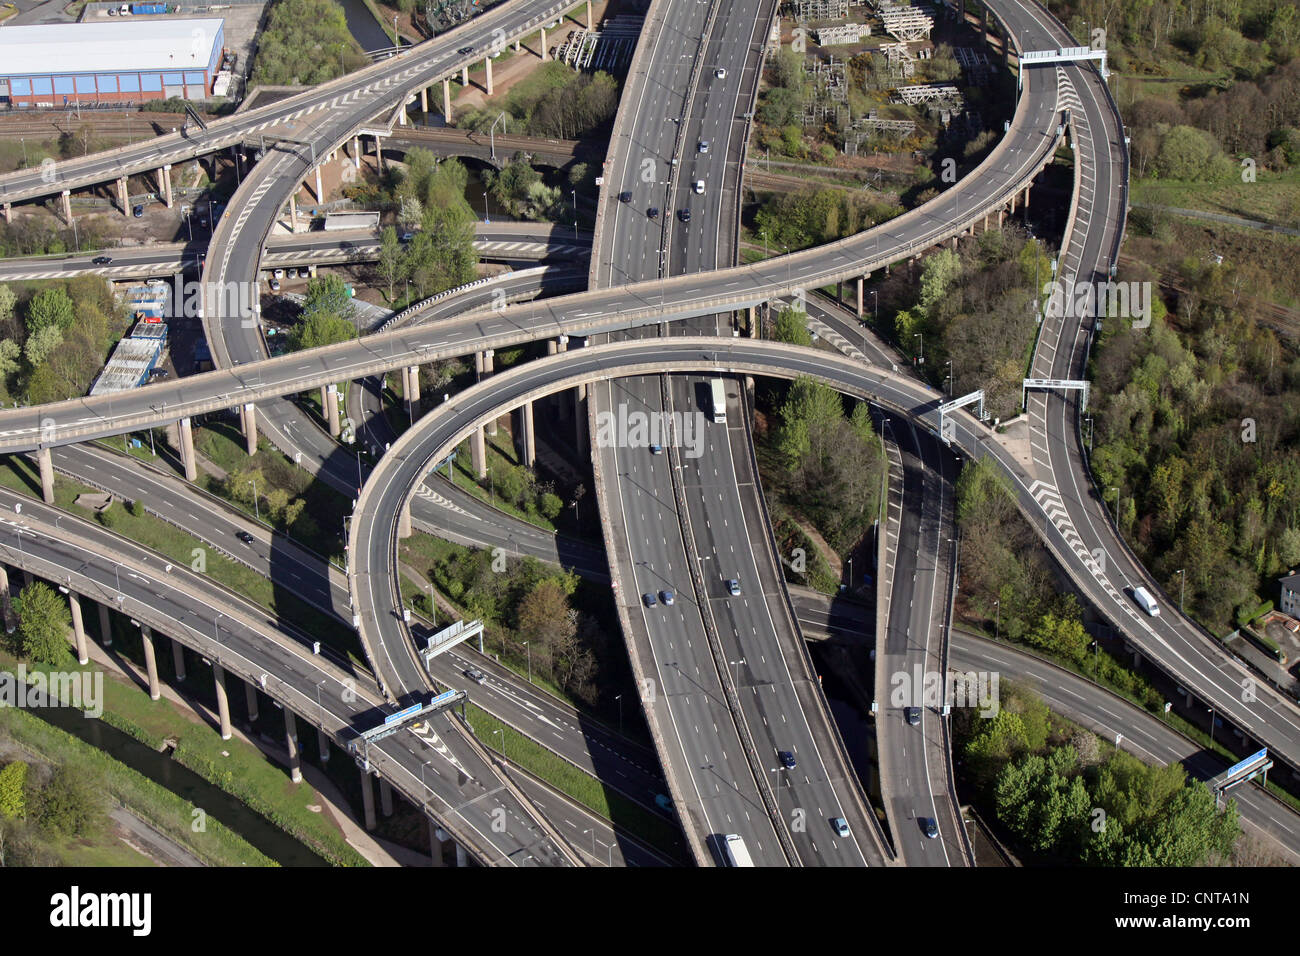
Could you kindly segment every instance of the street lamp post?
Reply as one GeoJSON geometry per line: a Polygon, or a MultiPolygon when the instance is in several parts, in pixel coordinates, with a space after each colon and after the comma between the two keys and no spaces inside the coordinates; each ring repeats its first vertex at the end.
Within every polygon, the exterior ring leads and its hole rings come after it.
{"type": "Polygon", "coordinates": [[[1180,569],[1176,572],[1180,575],[1180,614],[1183,610],[1184,606],[1185,584],[1185,569],[1180,569]]]}
{"type": "Polygon", "coordinates": [[[254,479],[250,479],[248,482],[253,488],[253,500],[255,507],[255,516],[260,523],[260,508],[258,502],[258,498],[256,484],[254,479]]]}
{"type": "Polygon", "coordinates": [[[1000,600],[995,600],[994,604],[995,606],[995,640],[1000,639],[1000,600]]]}
{"type": "Polygon", "coordinates": [[[617,694],[615,698],[619,705],[619,730],[621,736],[623,733],[623,717],[622,694],[617,694]]]}
{"type": "Polygon", "coordinates": [[[914,334],[914,337],[920,340],[919,345],[917,363],[919,365],[924,364],[923,351],[923,334],[919,332],[914,334]]]}
{"type": "Polygon", "coordinates": [[[738,666],[747,662],[744,658],[737,659],[739,660],[728,662],[736,667],[736,671],[734,681],[738,687],[739,682],[738,673],[738,666]]]}
{"type": "Polygon", "coordinates": [[[530,684],[532,683],[531,670],[531,650],[528,641],[521,642],[526,649],[528,672],[528,679],[530,684]]]}

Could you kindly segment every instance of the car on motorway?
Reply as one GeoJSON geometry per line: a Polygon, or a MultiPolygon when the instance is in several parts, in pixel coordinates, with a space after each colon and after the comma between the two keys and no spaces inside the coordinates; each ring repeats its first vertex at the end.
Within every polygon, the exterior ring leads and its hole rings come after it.
{"type": "Polygon", "coordinates": [[[922,830],[926,837],[933,840],[939,836],[939,829],[937,825],[937,821],[933,818],[927,817],[920,817],[919,822],[922,830]]]}
{"type": "Polygon", "coordinates": [[[697,194],[703,194],[705,190],[705,184],[703,180],[696,180],[693,185],[694,192],[697,194]]]}
{"type": "Polygon", "coordinates": [[[619,200],[624,203],[630,203],[633,197],[632,192],[628,191],[624,191],[619,194],[619,200]]]}
{"type": "Polygon", "coordinates": [[[912,706],[905,708],[905,714],[906,720],[909,725],[916,726],[921,723],[921,711],[919,707],[912,706]]]}
{"type": "Polygon", "coordinates": [[[842,838],[847,838],[850,834],[850,829],[846,819],[843,817],[834,817],[830,819],[830,824],[835,833],[842,838]]]}
{"type": "Polygon", "coordinates": [[[142,218],[144,214],[144,208],[143,204],[136,204],[133,209],[133,216],[136,218],[142,218]]]}
{"type": "Polygon", "coordinates": [[[651,219],[657,219],[660,213],[659,207],[650,206],[647,210],[647,216],[651,219]]]}
{"type": "Polygon", "coordinates": [[[105,265],[112,262],[112,258],[102,254],[101,256],[97,256],[92,259],[92,264],[99,265],[105,265]]]}
{"type": "Polygon", "coordinates": [[[675,593],[671,590],[661,590],[659,593],[659,598],[666,606],[672,606],[675,602],[675,593]]]}
{"type": "Polygon", "coordinates": [[[660,444],[653,443],[649,445],[649,449],[651,454],[656,455],[662,454],[663,449],[660,444]]]}
{"type": "Polygon", "coordinates": [[[647,592],[642,595],[643,605],[648,608],[657,606],[658,601],[656,595],[652,592],[647,592]]]}
{"type": "Polygon", "coordinates": [[[281,287],[280,280],[273,278],[269,282],[269,288],[273,291],[280,291],[281,287]]]}
{"type": "Polygon", "coordinates": [[[700,154],[708,154],[710,144],[708,140],[700,140],[697,145],[697,149],[700,154]]]}
{"type": "Polygon", "coordinates": [[[682,209],[678,211],[678,216],[681,222],[686,223],[690,221],[691,213],[689,209],[682,209]]]}
{"type": "Polygon", "coordinates": [[[727,74],[726,69],[720,67],[714,70],[715,77],[721,79],[725,79],[727,74]]]}
{"type": "Polygon", "coordinates": [[[247,545],[252,545],[254,542],[254,536],[246,530],[240,530],[236,532],[236,537],[242,542],[247,545]]]}
{"type": "Polygon", "coordinates": [[[728,593],[733,596],[739,596],[741,593],[741,588],[738,579],[727,579],[725,583],[728,593]]]}
{"type": "Polygon", "coordinates": [[[791,751],[782,750],[778,752],[778,758],[783,768],[789,770],[795,769],[797,764],[795,757],[791,751]]]}
{"type": "Polygon", "coordinates": [[[484,684],[486,680],[486,675],[479,669],[471,666],[463,671],[464,676],[478,684],[484,684]]]}
{"type": "Polygon", "coordinates": [[[458,54],[465,55],[474,52],[474,45],[468,45],[458,49],[458,54]]]}
{"type": "Polygon", "coordinates": [[[674,805],[671,799],[666,794],[656,794],[654,800],[657,807],[666,813],[670,815],[674,812],[674,805]]]}

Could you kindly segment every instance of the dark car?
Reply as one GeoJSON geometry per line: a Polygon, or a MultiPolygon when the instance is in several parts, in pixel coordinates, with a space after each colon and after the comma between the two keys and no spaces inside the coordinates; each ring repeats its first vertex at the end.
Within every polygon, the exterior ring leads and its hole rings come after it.
{"type": "Polygon", "coordinates": [[[141,204],[136,204],[133,209],[133,216],[136,218],[142,218],[144,214],[144,206],[141,204]]]}
{"type": "Polygon", "coordinates": [[[106,255],[102,255],[93,258],[92,263],[96,265],[105,265],[112,262],[112,258],[106,255]]]}
{"type": "Polygon", "coordinates": [[[658,218],[660,211],[658,207],[651,206],[647,210],[647,216],[652,219],[658,218]]]}
{"type": "Polygon", "coordinates": [[[796,760],[792,752],[783,750],[778,752],[778,757],[783,768],[790,770],[795,769],[796,765],[796,760]]]}
{"type": "Polygon", "coordinates": [[[927,838],[934,839],[939,836],[939,830],[935,818],[923,817],[919,819],[922,830],[927,838]]]}
{"type": "Polygon", "coordinates": [[[629,191],[624,191],[619,194],[619,200],[624,203],[630,203],[634,195],[629,191]]]}
{"type": "Polygon", "coordinates": [[[249,545],[254,544],[254,536],[250,533],[244,530],[236,531],[236,537],[242,542],[249,545]]]}
{"type": "Polygon", "coordinates": [[[672,606],[675,601],[675,593],[671,590],[661,590],[659,593],[659,598],[666,606],[672,606]]]}
{"type": "Polygon", "coordinates": [[[691,213],[689,209],[681,209],[678,213],[679,219],[684,223],[689,222],[691,218],[691,213]]]}
{"type": "Polygon", "coordinates": [[[663,450],[661,444],[653,443],[649,445],[650,454],[657,455],[662,454],[663,450]]]}
{"type": "Polygon", "coordinates": [[[464,55],[474,52],[474,46],[470,45],[460,48],[457,54],[464,55]]]}
{"type": "Polygon", "coordinates": [[[643,594],[642,601],[647,608],[656,606],[658,602],[655,594],[650,592],[643,594]]]}
{"type": "Polygon", "coordinates": [[[914,726],[921,724],[921,711],[919,707],[907,707],[905,710],[905,716],[908,724],[914,726]]]}

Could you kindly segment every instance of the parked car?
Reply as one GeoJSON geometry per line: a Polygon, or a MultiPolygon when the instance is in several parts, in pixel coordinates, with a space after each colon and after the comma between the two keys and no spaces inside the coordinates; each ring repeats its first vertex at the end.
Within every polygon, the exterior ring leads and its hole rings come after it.
{"type": "Polygon", "coordinates": [[[280,291],[281,287],[280,281],[278,279],[272,278],[269,283],[269,288],[273,291],[280,291]]]}
{"type": "Polygon", "coordinates": [[[133,209],[133,216],[136,218],[142,218],[144,214],[144,208],[143,204],[136,204],[133,209]]]}
{"type": "Polygon", "coordinates": [[[662,454],[663,450],[661,444],[650,444],[649,447],[651,454],[656,455],[662,454]]]}
{"type": "Polygon", "coordinates": [[[666,794],[656,794],[654,799],[657,806],[666,813],[671,815],[674,811],[674,806],[672,801],[666,794]]]}
{"type": "Polygon", "coordinates": [[[413,240],[415,233],[413,232],[403,232],[399,238],[401,242],[405,243],[413,240]]]}
{"type": "Polygon", "coordinates": [[[275,269],[272,274],[273,278],[280,279],[284,277],[285,273],[283,269],[275,269]]]}

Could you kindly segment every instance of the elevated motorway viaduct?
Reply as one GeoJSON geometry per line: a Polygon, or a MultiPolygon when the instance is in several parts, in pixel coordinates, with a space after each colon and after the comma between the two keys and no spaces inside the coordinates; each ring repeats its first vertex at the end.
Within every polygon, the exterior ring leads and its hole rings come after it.
{"type": "MultiPolygon", "coordinates": [[[[251,140],[270,129],[315,145],[314,154],[293,182],[302,182],[306,172],[384,107],[403,103],[442,80],[447,81],[459,71],[465,79],[468,68],[481,61],[485,64],[485,87],[492,92],[490,51],[535,31],[573,7],[584,5],[570,0],[507,0],[456,28],[380,62],[275,103],[209,122],[205,129],[192,129],[49,166],[0,175],[0,206],[6,213],[11,205],[158,170],[169,194],[170,165],[251,140]],[[473,51],[462,55],[453,51],[471,46],[473,51]]],[[[443,83],[444,108],[449,88],[443,83]]],[[[584,4],[590,21],[590,2],[584,4]]]]}
{"type": "MultiPolygon", "coordinates": [[[[312,637],[271,619],[267,611],[216,584],[210,577],[193,572],[103,528],[7,490],[0,490],[0,508],[10,516],[0,523],[0,561],[61,584],[71,592],[75,625],[81,622],[80,601],[90,599],[122,613],[141,625],[152,698],[159,697],[153,635],[165,635],[214,664],[214,674],[222,736],[230,736],[226,680],[230,674],[245,681],[252,711],[259,689],[284,707],[292,774],[298,777],[298,748],[294,716],[319,727],[327,739],[342,747],[386,714],[381,697],[354,671],[311,652],[312,637]]],[[[407,731],[392,736],[369,748],[370,769],[431,816],[463,846],[483,862],[494,865],[563,865],[571,853],[535,824],[517,798],[497,782],[495,771],[478,749],[460,745],[452,726],[456,718],[443,714],[431,721],[427,741],[407,731]],[[498,818],[507,821],[503,832],[492,825],[498,818]]],[[[374,813],[369,774],[362,775],[367,817],[374,813]]],[[[78,657],[85,660],[84,635],[79,635],[78,657]]]]}

